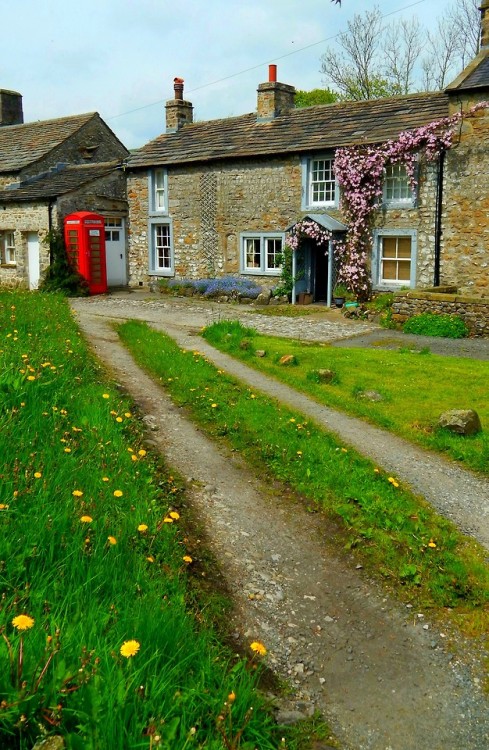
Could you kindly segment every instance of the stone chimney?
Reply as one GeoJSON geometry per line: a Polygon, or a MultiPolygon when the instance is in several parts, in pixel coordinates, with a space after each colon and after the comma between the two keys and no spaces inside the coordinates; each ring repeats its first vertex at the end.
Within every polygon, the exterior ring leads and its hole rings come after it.
{"type": "Polygon", "coordinates": [[[23,118],[22,95],[18,92],[0,89],[0,126],[5,126],[23,124],[24,120],[23,118]]]}
{"type": "Polygon", "coordinates": [[[263,83],[259,85],[257,91],[258,95],[257,102],[257,122],[266,122],[270,121],[294,108],[295,100],[295,88],[289,85],[277,82],[277,66],[271,64],[269,67],[269,79],[267,83],[263,83]]]}
{"type": "Polygon", "coordinates": [[[479,9],[481,13],[481,30],[480,45],[481,49],[488,48],[489,46],[489,0],[482,0],[481,4],[479,9]]]}
{"type": "Polygon", "coordinates": [[[183,126],[193,122],[193,108],[192,103],[183,99],[184,80],[180,78],[174,78],[174,99],[167,101],[165,106],[166,112],[166,133],[172,133],[176,132],[183,126]]]}

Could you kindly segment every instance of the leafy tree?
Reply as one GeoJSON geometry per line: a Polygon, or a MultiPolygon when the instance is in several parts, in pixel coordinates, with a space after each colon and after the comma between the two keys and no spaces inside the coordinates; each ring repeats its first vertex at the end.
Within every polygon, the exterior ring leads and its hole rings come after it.
{"type": "Polygon", "coordinates": [[[330,89],[321,89],[317,88],[310,91],[297,90],[295,98],[295,108],[302,108],[317,105],[334,103],[339,100],[339,96],[337,92],[335,92],[330,89]]]}

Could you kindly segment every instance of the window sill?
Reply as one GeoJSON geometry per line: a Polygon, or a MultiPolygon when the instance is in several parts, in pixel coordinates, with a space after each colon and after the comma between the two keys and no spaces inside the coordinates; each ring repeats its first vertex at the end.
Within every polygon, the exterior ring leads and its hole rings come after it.
{"type": "Polygon", "coordinates": [[[239,272],[244,275],[253,275],[264,276],[277,277],[281,275],[282,270],[280,269],[273,271],[266,271],[262,269],[243,269],[239,272]]]}
{"type": "Polygon", "coordinates": [[[406,200],[404,201],[383,201],[382,206],[385,210],[394,209],[412,209],[416,208],[416,203],[411,200],[406,200]]]}
{"type": "Polygon", "coordinates": [[[17,268],[17,264],[15,263],[1,263],[0,266],[0,268],[6,268],[15,269],[17,268]]]}

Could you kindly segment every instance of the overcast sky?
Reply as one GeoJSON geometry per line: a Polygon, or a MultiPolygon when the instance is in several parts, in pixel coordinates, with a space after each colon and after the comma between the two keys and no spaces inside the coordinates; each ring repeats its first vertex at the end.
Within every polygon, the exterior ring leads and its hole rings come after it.
{"type": "Polygon", "coordinates": [[[378,0],[377,4],[358,0],[342,0],[341,7],[325,0],[147,0],[0,0],[2,39],[0,47],[0,88],[19,91],[23,96],[25,122],[97,111],[128,148],[137,148],[163,132],[165,127],[164,102],[173,96],[173,77],[185,79],[185,97],[194,104],[194,119],[205,120],[242,114],[256,110],[256,86],[268,80],[268,63],[277,63],[278,80],[304,90],[321,87],[320,56],[338,33],[345,30],[349,19],[376,4],[389,19],[417,16],[423,25],[432,27],[447,6],[447,0],[378,0]]]}

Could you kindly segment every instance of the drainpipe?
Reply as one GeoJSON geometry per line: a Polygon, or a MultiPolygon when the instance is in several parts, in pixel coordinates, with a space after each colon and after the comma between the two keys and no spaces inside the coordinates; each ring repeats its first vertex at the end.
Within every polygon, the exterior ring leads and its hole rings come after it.
{"type": "Polygon", "coordinates": [[[440,271],[441,249],[442,225],[442,211],[443,189],[444,167],[446,151],[442,149],[439,156],[438,170],[436,192],[435,232],[434,265],[434,287],[440,286],[440,271]]]}
{"type": "Polygon", "coordinates": [[[52,266],[53,262],[52,239],[51,233],[53,229],[52,210],[54,204],[52,200],[49,200],[48,207],[48,232],[50,237],[49,250],[49,265],[52,266]]]}
{"type": "Polygon", "coordinates": [[[330,308],[332,303],[333,275],[334,271],[334,249],[333,240],[334,239],[330,238],[328,244],[328,272],[327,295],[327,307],[330,308]]]}

